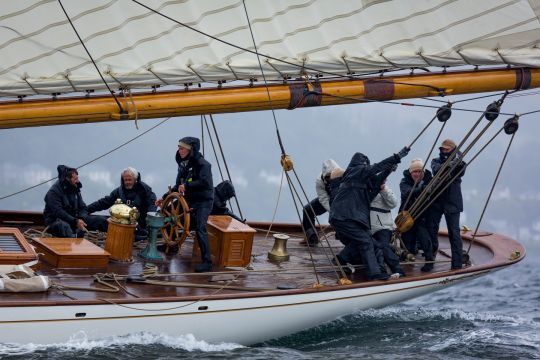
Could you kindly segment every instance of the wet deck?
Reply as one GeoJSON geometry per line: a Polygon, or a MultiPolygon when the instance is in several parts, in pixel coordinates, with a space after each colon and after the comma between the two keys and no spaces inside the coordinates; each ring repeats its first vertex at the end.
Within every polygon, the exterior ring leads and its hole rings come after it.
{"type": "MultiPolygon", "coordinates": [[[[103,286],[94,282],[93,274],[114,274],[115,280],[107,282],[120,288],[119,292],[84,291],[80,290],[51,288],[48,292],[24,294],[2,293],[0,297],[0,306],[63,305],[67,303],[79,304],[84,303],[176,301],[211,297],[220,298],[263,296],[285,291],[302,292],[321,291],[313,288],[318,282],[324,286],[320,289],[330,290],[344,287],[338,284],[338,274],[329,261],[333,253],[337,253],[342,247],[341,243],[333,238],[332,233],[328,234],[329,244],[321,244],[310,249],[300,244],[302,237],[299,226],[286,224],[272,226],[272,232],[287,233],[290,237],[286,246],[291,257],[289,261],[278,263],[269,261],[267,255],[274,242],[271,235],[265,236],[269,224],[261,223],[250,223],[257,231],[254,240],[250,269],[215,267],[212,273],[197,274],[192,272],[198,262],[192,260],[193,239],[188,238],[182,247],[179,255],[165,255],[163,263],[157,264],[157,276],[149,278],[146,283],[126,282],[126,276],[140,276],[146,263],[135,255],[132,263],[109,262],[108,267],[101,269],[56,269],[41,261],[38,266],[38,273],[49,276],[55,284],[71,287],[75,286],[97,288],[103,286]],[[150,284],[148,280],[157,281],[176,282],[176,284],[150,284]]],[[[482,233],[473,244],[470,253],[472,265],[458,272],[471,272],[480,269],[489,269],[518,261],[526,254],[523,247],[512,239],[496,234],[482,233]],[[520,257],[512,258],[516,251],[520,253],[520,257]]],[[[417,256],[417,263],[403,263],[402,266],[407,276],[401,279],[375,282],[367,282],[363,269],[358,269],[350,278],[354,284],[348,286],[363,287],[392,282],[403,282],[440,276],[444,273],[450,275],[457,271],[450,271],[449,244],[444,232],[440,235],[440,250],[437,256],[434,271],[422,274],[423,257],[417,256]]],[[[462,232],[465,250],[469,247],[470,232],[462,232]]],[[[140,250],[134,248],[134,255],[140,250]]]]}

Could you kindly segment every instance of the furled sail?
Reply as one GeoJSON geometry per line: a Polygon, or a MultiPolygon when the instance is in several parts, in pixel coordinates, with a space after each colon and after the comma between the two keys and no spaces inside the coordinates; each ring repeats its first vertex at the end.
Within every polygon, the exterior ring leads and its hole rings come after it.
{"type": "MultiPolygon", "coordinates": [[[[476,65],[507,65],[540,67],[540,20],[540,0],[498,0],[482,1],[460,0],[339,0],[285,0],[259,1],[247,0],[245,4],[259,53],[270,56],[261,58],[267,79],[281,80],[285,77],[319,73],[332,74],[362,73],[380,70],[418,67],[476,65]]],[[[120,0],[63,1],[66,11],[108,84],[114,88],[146,88],[157,85],[211,82],[242,79],[261,78],[257,56],[242,49],[254,49],[243,0],[159,0],[143,1],[147,8],[134,1],[120,0]],[[184,24],[237,46],[233,47],[188,28],[184,24]]],[[[0,20],[0,96],[5,97],[106,89],[102,81],[57,0],[18,0],[2,2],[0,20]]]]}

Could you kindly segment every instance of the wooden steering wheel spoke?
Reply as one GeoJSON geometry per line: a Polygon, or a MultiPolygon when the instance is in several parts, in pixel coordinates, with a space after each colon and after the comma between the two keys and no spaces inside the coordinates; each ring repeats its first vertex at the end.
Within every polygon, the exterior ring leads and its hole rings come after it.
{"type": "Polygon", "coordinates": [[[172,192],[164,199],[162,206],[162,213],[167,217],[172,218],[162,229],[163,238],[167,245],[172,246],[176,245],[180,247],[189,233],[190,220],[189,207],[183,196],[176,192],[172,192]]]}

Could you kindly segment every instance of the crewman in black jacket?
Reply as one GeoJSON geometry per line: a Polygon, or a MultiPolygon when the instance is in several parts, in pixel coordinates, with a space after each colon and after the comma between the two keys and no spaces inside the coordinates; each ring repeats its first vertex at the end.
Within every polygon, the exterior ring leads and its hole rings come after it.
{"type": "Polygon", "coordinates": [[[141,181],[141,175],[134,167],[128,167],[122,171],[120,180],[121,184],[108,195],[88,205],[88,213],[93,213],[99,211],[109,209],[118,198],[125,204],[132,207],[136,207],[139,212],[138,224],[136,234],[139,237],[143,237],[146,233],[146,216],[149,211],[156,211],[156,196],[149,185],[141,181]]]}
{"type": "MultiPolygon", "coordinates": [[[[466,164],[461,158],[461,154],[458,152],[451,161],[446,171],[450,172],[446,182],[439,188],[441,189],[448,185],[448,187],[438,197],[433,206],[430,232],[432,239],[436,238],[438,235],[439,224],[443,214],[444,214],[447,225],[452,257],[451,262],[451,269],[461,269],[463,264],[463,246],[460,234],[460,214],[463,210],[463,201],[461,189],[462,176],[465,174],[466,164]]],[[[431,166],[434,176],[440,171],[444,163],[457,151],[455,142],[450,139],[446,139],[441,143],[439,157],[432,160],[431,166]]]]}
{"type": "Polygon", "coordinates": [[[105,232],[108,224],[105,218],[97,216],[93,216],[89,215],[80,191],[82,185],[79,180],[77,170],[64,165],[58,165],[57,169],[58,173],[58,179],[49,190],[44,198],[45,202],[44,217],[45,223],[48,227],[47,231],[54,236],[59,237],[82,237],[87,230],[99,230],[105,232]]]}
{"type": "MultiPolygon", "coordinates": [[[[431,214],[431,207],[422,212],[414,221],[413,227],[402,234],[403,241],[408,251],[416,255],[418,251],[417,246],[417,241],[422,248],[426,262],[421,269],[424,273],[433,270],[434,250],[430,233],[430,225],[429,221],[431,214]]],[[[424,162],[420,159],[413,159],[408,169],[403,171],[403,177],[400,183],[401,200],[400,211],[409,209],[421,195],[428,185],[432,178],[431,172],[424,168],[424,162]]]]}
{"type": "Polygon", "coordinates": [[[241,222],[245,222],[246,220],[239,217],[235,214],[227,207],[227,203],[232,197],[236,196],[234,187],[231,181],[225,180],[220,183],[214,188],[214,198],[212,210],[210,215],[227,215],[241,222]]]}
{"type": "Polygon", "coordinates": [[[360,258],[367,269],[368,280],[382,279],[387,279],[390,275],[382,273],[375,256],[373,242],[369,232],[370,226],[370,203],[377,194],[379,190],[381,182],[376,179],[381,172],[389,172],[393,165],[397,164],[409,153],[409,148],[405,147],[399,152],[371,166],[368,157],[361,153],[355,153],[343,175],[341,184],[331,207],[329,221],[339,235],[341,241],[346,244],[344,249],[337,256],[337,260],[343,265],[347,263],[356,264],[360,258]]]}
{"type": "Polygon", "coordinates": [[[178,144],[178,150],[175,155],[175,159],[178,165],[178,171],[175,183],[174,189],[183,195],[191,210],[192,229],[196,231],[196,236],[201,253],[201,264],[197,265],[195,269],[196,272],[207,272],[212,270],[211,255],[206,225],[213,206],[214,192],[212,173],[210,163],[206,161],[200,152],[200,139],[193,137],[183,137],[178,144]]]}

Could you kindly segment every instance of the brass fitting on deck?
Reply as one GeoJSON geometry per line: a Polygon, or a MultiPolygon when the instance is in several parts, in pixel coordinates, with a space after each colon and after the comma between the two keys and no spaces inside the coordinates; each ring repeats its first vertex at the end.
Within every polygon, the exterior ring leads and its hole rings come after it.
{"type": "Polygon", "coordinates": [[[352,281],[346,278],[341,278],[338,280],[338,284],[341,285],[351,285],[352,283],[352,281]]]}

